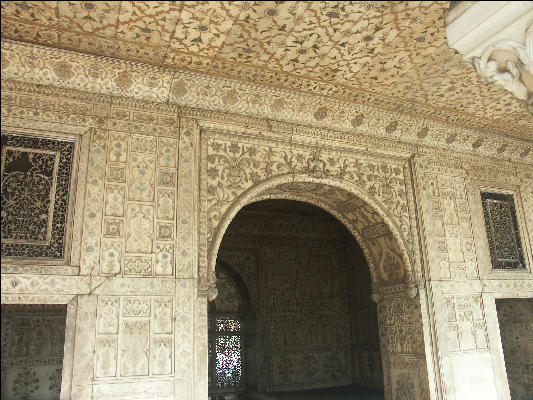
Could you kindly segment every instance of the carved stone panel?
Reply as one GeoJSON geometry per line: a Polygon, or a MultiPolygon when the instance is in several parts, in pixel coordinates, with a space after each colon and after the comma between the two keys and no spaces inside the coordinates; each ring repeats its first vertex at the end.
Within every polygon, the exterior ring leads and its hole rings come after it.
{"type": "Polygon", "coordinates": [[[2,180],[2,257],[61,259],[65,257],[66,234],[73,162],[75,143],[71,140],[6,133],[2,133],[2,162],[1,166],[2,180]]]}
{"type": "Polygon", "coordinates": [[[455,352],[469,350],[476,350],[487,349],[488,345],[485,318],[480,294],[464,295],[449,295],[445,296],[446,306],[446,329],[450,351],[455,352]]]}
{"type": "Polygon", "coordinates": [[[460,176],[454,176],[427,174],[424,178],[424,189],[431,215],[428,218],[428,246],[431,250],[431,255],[439,267],[433,269],[432,274],[438,274],[443,279],[454,279],[475,278],[479,277],[478,268],[478,263],[472,227],[472,217],[465,186],[465,179],[460,176]]]}
{"type": "Polygon", "coordinates": [[[121,376],[144,376],[148,375],[148,369],[149,361],[148,357],[149,351],[149,321],[128,320],[123,322],[121,339],[122,343],[121,354],[121,376]]]}
{"type": "Polygon", "coordinates": [[[131,158],[128,171],[128,200],[147,201],[153,201],[155,186],[155,160],[153,156],[142,154],[134,154],[131,158]]]}
{"type": "Polygon", "coordinates": [[[99,296],[98,301],[95,367],[95,375],[97,379],[113,377],[146,377],[154,375],[168,375],[173,373],[173,322],[175,313],[173,298],[165,297],[135,296],[99,296]]]}
{"type": "Polygon", "coordinates": [[[128,225],[126,243],[126,252],[133,253],[151,253],[154,235],[153,234],[153,206],[129,203],[127,209],[128,221],[128,225]]]}

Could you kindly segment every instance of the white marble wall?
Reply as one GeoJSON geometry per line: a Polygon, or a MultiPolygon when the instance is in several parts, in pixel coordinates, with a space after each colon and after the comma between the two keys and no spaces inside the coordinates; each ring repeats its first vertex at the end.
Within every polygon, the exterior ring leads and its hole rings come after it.
{"type": "Polygon", "coordinates": [[[466,154],[388,140],[336,137],[331,131],[280,123],[267,124],[256,118],[198,110],[2,80],[2,130],[43,135],[65,135],[76,138],[79,148],[70,241],[71,252],[68,263],[53,266],[39,261],[2,263],[2,303],[68,304],[62,398],[83,399],[125,398],[200,399],[207,398],[207,297],[215,295],[210,262],[218,247],[212,245],[241,206],[256,196],[300,197],[329,209],[359,238],[371,269],[374,299],[378,302],[387,398],[413,393],[419,399],[510,399],[495,303],[496,298],[533,297],[532,263],[533,227],[533,170],[530,164],[512,162],[466,154]],[[478,191],[486,187],[515,194],[527,265],[523,272],[491,271],[478,191]],[[402,341],[398,329],[413,331],[413,341],[402,341]]]}

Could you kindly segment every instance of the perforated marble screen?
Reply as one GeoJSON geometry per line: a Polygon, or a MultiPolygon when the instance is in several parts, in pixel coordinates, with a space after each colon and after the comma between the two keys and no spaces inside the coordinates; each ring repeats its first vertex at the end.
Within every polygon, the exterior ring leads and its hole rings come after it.
{"type": "Polygon", "coordinates": [[[1,186],[2,216],[1,231],[1,257],[52,259],[63,259],[65,255],[66,233],[69,198],[75,144],[73,140],[7,133],[2,132],[1,186]]]}
{"type": "Polygon", "coordinates": [[[482,192],[481,196],[486,228],[490,251],[493,269],[521,269],[525,268],[524,257],[520,237],[514,200],[513,196],[509,194],[498,193],[482,192]]]}

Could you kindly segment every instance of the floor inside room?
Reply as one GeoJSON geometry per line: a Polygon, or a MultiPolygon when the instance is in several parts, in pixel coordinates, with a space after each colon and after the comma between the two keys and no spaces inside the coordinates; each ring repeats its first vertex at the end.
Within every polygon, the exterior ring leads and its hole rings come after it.
{"type": "Polygon", "coordinates": [[[318,389],[284,392],[275,392],[264,394],[254,393],[246,394],[239,396],[239,400],[349,400],[384,400],[384,395],[383,390],[371,388],[348,386],[341,387],[318,389]]]}

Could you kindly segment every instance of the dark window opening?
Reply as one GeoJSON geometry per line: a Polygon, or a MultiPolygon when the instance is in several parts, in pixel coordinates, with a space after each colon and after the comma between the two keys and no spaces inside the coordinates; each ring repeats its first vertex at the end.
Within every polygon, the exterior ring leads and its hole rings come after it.
{"type": "Polygon", "coordinates": [[[482,192],[481,196],[488,240],[492,263],[492,268],[501,270],[510,269],[525,269],[524,256],[519,233],[517,218],[513,196],[509,194],[482,192]]]}

